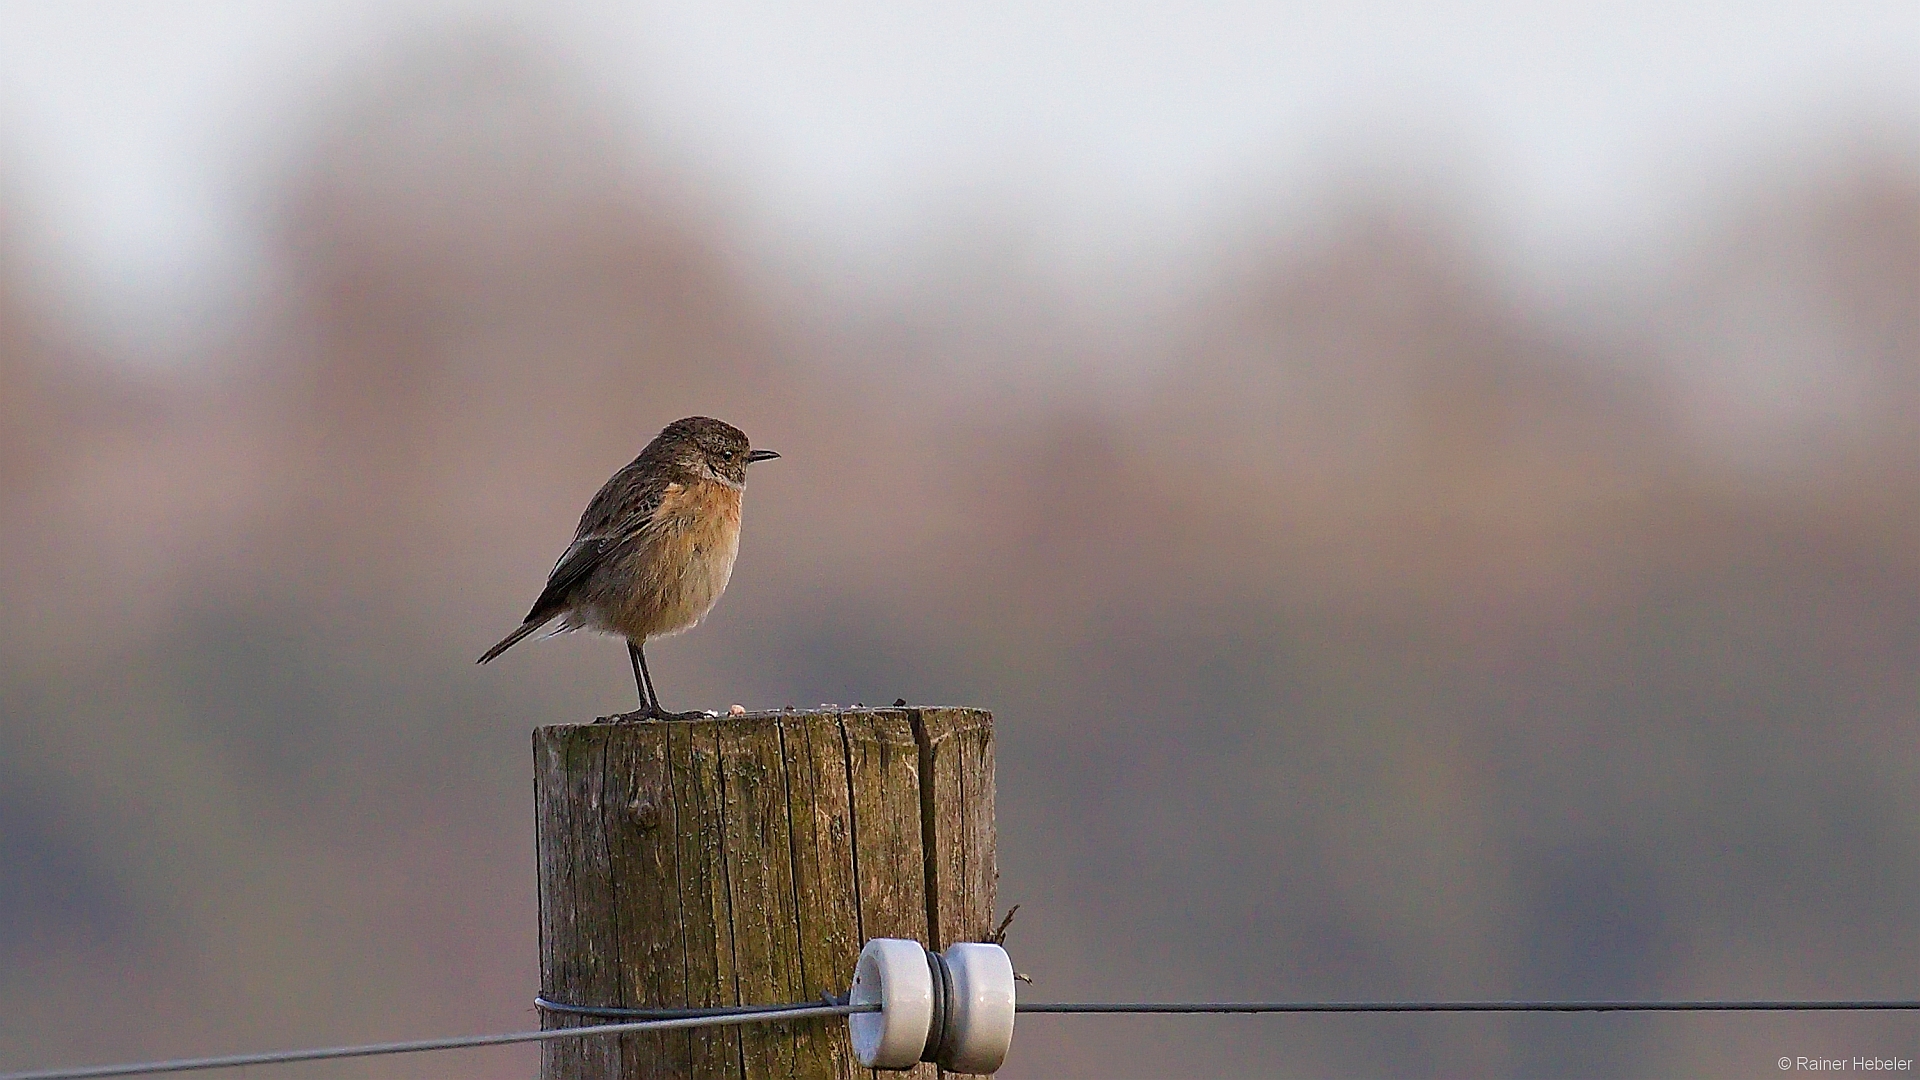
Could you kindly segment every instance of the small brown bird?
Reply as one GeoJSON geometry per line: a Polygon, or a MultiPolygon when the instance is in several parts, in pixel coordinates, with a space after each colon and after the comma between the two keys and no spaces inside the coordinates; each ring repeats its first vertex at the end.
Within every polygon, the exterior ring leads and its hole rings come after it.
{"type": "Polygon", "coordinates": [[[651,719],[686,719],[700,713],[671,714],[661,707],[642,651],[647,641],[691,628],[705,616],[727,586],[738,549],[743,493],[749,464],[781,456],[772,450],[753,450],[745,433],[723,421],[697,416],[674,421],[599,490],[583,513],[573,542],[558,561],[522,625],[479,658],[483,665],[556,618],[563,620],[554,633],[586,629],[625,637],[643,712],[651,719]]]}

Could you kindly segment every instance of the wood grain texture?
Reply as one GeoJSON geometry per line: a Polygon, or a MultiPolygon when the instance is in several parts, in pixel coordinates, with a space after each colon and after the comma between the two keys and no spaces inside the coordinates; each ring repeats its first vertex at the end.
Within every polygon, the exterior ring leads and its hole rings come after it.
{"type": "Polygon", "coordinates": [[[916,736],[923,748],[923,833],[931,836],[935,905],[934,948],[942,949],[951,943],[983,941],[993,928],[993,909],[998,874],[995,853],[993,748],[990,716],[976,709],[916,709],[916,736]]]}
{"type": "MultiPolygon", "coordinates": [[[[622,1007],[668,1007],[678,1004],[686,990],[686,963],[680,940],[680,896],[676,887],[678,854],[671,817],[673,805],[665,739],[632,740],[607,737],[603,786],[614,936],[619,953],[619,999],[622,1007]]],[[[690,1054],[688,1034],[676,1033],[622,1036],[618,1051],[629,1072],[655,1076],[670,1075],[690,1054]]]]}
{"type": "MultiPolygon", "coordinates": [[[[815,1000],[826,994],[843,994],[864,941],[860,932],[860,914],[853,863],[853,834],[847,760],[840,722],[835,717],[812,714],[782,717],[781,733],[785,765],[798,939],[799,989],[792,1001],[815,1000]]],[[[868,1072],[858,1068],[843,1030],[834,1038],[796,1039],[796,1075],[839,1077],[868,1072]]]]}
{"type": "MultiPolygon", "coordinates": [[[[536,836],[539,847],[540,929],[543,992],[567,1001],[619,998],[619,942],[613,918],[613,878],[599,821],[602,816],[605,740],[591,736],[536,745],[536,775],[550,780],[536,786],[536,836]]],[[[542,1043],[543,1076],[618,1076],[620,1050],[609,1039],[568,1039],[542,1043]]],[[[545,1014],[542,1027],[576,1026],[582,1020],[545,1014]]]]}
{"type": "MultiPolygon", "coordinates": [[[[980,710],[929,708],[785,712],[670,723],[628,722],[545,727],[534,732],[542,993],[550,998],[584,1005],[671,1007],[800,1002],[845,992],[862,943],[873,937],[903,937],[939,945],[983,938],[992,927],[995,880],[991,716],[980,710]]],[[[618,1077],[873,1077],[853,1059],[843,1020],[573,1040],[544,1044],[541,1075],[548,1080],[618,1077]]],[[[571,1026],[581,1020],[547,1014],[546,1027],[571,1026]]],[[[933,1078],[937,1071],[925,1064],[903,1075],[933,1078]]]]}
{"type": "MultiPolygon", "coordinates": [[[[678,891],[680,896],[682,945],[686,956],[686,983],[681,1004],[692,1008],[740,1004],[734,985],[734,956],[723,845],[724,838],[717,740],[710,724],[667,726],[675,802],[676,844],[680,853],[678,891]]],[[[684,1072],[689,1077],[738,1076],[739,1053],[738,1028],[726,1027],[690,1031],[691,1053],[684,1072]]],[[[637,737],[646,737],[652,733],[642,730],[637,737]]]]}
{"type": "MultiPolygon", "coordinates": [[[[993,747],[990,714],[972,709],[930,708],[914,711],[913,724],[921,753],[923,830],[931,866],[927,878],[933,891],[929,914],[933,949],[943,949],[954,943],[984,941],[994,928],[994,910],[998,874],[995,850],[993,747]]],[[[969,1075],[941,1071],[943,1078],[969,1075]]]]}

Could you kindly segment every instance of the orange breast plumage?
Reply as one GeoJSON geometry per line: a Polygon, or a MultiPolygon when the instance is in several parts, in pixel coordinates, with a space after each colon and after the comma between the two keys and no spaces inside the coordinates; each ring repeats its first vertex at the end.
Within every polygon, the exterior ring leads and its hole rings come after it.
{"type": "Polygon", "coordinates": [[[648,540],[625,557],[618,576],[629,583],[625,595],[608,597],[600,613],[609,629],[640,641],[681,632],[696,625],[713,606],[727,586],[738,551],[742,490],[718,481],[698,480],[669,485],[653,515],[648,540]]]}

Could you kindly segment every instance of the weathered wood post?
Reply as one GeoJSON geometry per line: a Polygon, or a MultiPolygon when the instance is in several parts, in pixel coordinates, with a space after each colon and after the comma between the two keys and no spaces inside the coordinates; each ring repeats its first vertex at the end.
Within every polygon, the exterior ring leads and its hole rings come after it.
{"type": "MultiPolygon", "coordinates": [[[[543,727],[533,733],[542,993],[551,1000],[600,1007],[660,1008],[804,1002],[845,993],[862,943],[872,937],[914,938],[936,949],[989,934],[996,883],[992,719],[985,711],[959,708],[865,708],[840,711],[792,711],[679,722],[623,722],[543,727]]],[[[645,1078],[873,1077],[854,1060],[843,1020],[810,1020],[683,1032],[560,1040],[543,1044],[542,1080],[645,1078]]],[[[545,1013],[547,1028],[593,1022],[545,1013]]],[[[933,1078],[935,1067],[923,1064],[910,1076],[933,1078]]]]}

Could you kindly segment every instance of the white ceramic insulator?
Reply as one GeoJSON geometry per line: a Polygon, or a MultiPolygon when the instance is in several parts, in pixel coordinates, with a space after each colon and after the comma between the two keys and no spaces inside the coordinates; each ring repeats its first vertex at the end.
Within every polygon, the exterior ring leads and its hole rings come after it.
{"type": "Polygon", "coordinates": [[[858,960],[849,998],[850,1004],[881,1004],[881,1012],[855,1013],[848,1016],[852,1047],[862,1067],[903,1071],[916,1066],[926,1046],[934,1012],[933,983],[925,948],[916,941],[897,939],[871,939],[864,946],[858,960]]]}
{"type": "Polygon", "coordinates": [[[948,1055],[939,1064],[948,1071],[972,1074],[992,1074],[1000,1068],[1010,1048],[1013,1034],[1016,1004],[1014,971],[1008,954],[998,944],[966,943],[949,946],[942,954],[946,961],[951,989],[951,1003],[946,1021],[948,1055]]]}

